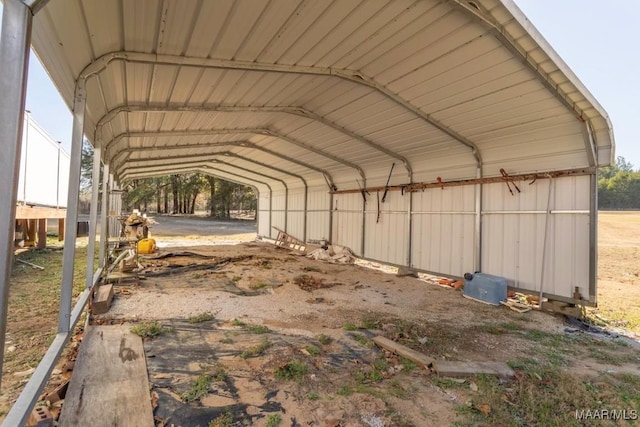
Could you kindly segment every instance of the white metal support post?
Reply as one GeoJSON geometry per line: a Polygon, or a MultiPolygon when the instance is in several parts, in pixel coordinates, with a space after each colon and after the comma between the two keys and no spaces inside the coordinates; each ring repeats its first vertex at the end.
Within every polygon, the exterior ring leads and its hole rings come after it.
{"type": "Polygon", "coordinates": [[[74,99],[73,118],[72,137],[67,208],[66,223],[64,242],[60,307],[58,323],[58,332],[62,333],[71,331],[71,311],[75,254],[75,247],[77,235],[78,199],[80,184],[81,163],[86,95],[85,79],[79,78],[76,83],[74,99]]]}
{"type": "Polygon", "coordinates": [[[93,287],[94,282],[94,267],[95,249],[97,225],[97,218],[98,202],[100,182],[100,173],[101,157],[102,149],[97,143],[94,152],[92,178],[92,193],[90,209],[89,230],[89,237],[87,249],[86,289],[89,289],[93,287]]]}
{"type": "Polygon", "coordinates": [[[106,267],[107,248],[109,235],[109,231],[108,216],[110,199],[109,194],[110,189],[109,180],[109,164],[105,163],[103,166],[102,187],[102,195],[101,202],[102,200],[100,223],[101,224],[100,231],[99,265],[104,270],[106,267]]]}
{"type": "Polygon", "coordinates": [[[9,191],[0,200],[0,367],[3,367],[5,336],[6,332],[10,274],[12,270],[16,207],[22,138],[25,101],[32,22],[32,13],[20,0],[5,0],[2,18],[2,28],[0,36],[0,104],[0,148],[3,152],[0,156],[0,181],[9,191]]]}

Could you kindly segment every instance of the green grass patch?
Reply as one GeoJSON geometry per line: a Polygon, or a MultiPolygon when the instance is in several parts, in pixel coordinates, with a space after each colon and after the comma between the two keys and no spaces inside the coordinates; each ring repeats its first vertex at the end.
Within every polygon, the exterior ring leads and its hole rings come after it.
{"type": "Polygon", "coordinates": [[[347,385],[342,385],[336,392],[336,394],[340,396],[349,396],[353,394],[353,390],[351,386],[347,385]]]}
{"type": "Polygon", "coordinates": [[[153,322],[145,322],[132,326],[130,330],[133,333],[143,338],[153,338],[169,331],[169,329],[163,327],[159,322],[155,321],[153,322]]]}
{"type": "Polygon", "coordinates": [[[219,364],[218,364],[214,366],[214,367],[212,375],[213,380],[217,382],[224,382],[227,378],[228,376],[223,366],[219,364]]]}
{"type": "Polygon", "coordinates": [[[239,327],[244,327],[246,324],[243,322],[237,319],[234,319],[232,322],[232,326],[239,327]]]}
{"type": "Polygon", "coordinates": [[[261,356],[271,345],[270,341],[266,338],[264,338],[261,343],[246,350],[241,353],[240,357],[244,359],[261,356]]]}
{"type": "Polygon", "coordinates": [[[258,290],[263,289],[269,286],[271,286],[267,283],[262,282],[256,284],[250,285],[250,288],[253,290],[258,290]]]}
{"type": "Polygon", "coordinates": [[[310,392],[308,393],[307,394],[307,399],[312,400],[312,401],[319,400],[320,397],[318,393],[316,392],[310,392]]]}
{"type": "Polygon", "coordinates": [[[305,345],[305,349],[309,354],[310,355],[315,357],[319,355],[320,355],[321,352],[319,348],[315,346],[311,345],[307,345],[306,347],[305,345]]]}
{"type": "Polygon", "coordinates": [[[343,325],[343,329],[347,331],[355,331],[359,329],[357,325],[356,324],[351,322],[348,322],[343,325]]]}
{"type": "Polygon", "coordinates": [[[280,414],[269,414],[266,420],[266,427],[274,427],[278,426],[281,422],[282,420],[280,414]]]}
{"type": "Polygon", "coordinates": [[[308,371],[308,366],[304,362],[292,361],[277,368],[275,372],[276,378],[283,380],[288,380],[301,381],[304,376],[308,371]]]}
{"type": "Polygon", "coordinates": [[[247,324],[246,327],[247,331],[248,331],[253,334],[264,334],[270,332],[269,328],[263,325],[251,324],[247,324]]]}
{"type": "Polygon", "coordinates": [[[496,335],[501,335],[512,332],[516,332],[521,330],[520,326],[512,322],[506,322],[508,323],[490,324],[484,324],[479,327],[480,331],[486,333],[496,335]]]}
{"type": "Polygon", "coordinates": [[[445,377],[434,376],[431,379],[432,384],[443,389],[456,388],[468,387],[464,381],[459,382],[451,378],[445,377]]]}
{"type": "Polygon", "coordinates": [[[317,339],[322,345],[327,345],[331,343],[332,342],[332,338],[326,335],[322,334],[318,336],[317,339]]]}
{"type": "Polygon", "coordinates": [[[377,329],[378,327],[378,322],[374,320],[370,320],[368,319],[363,321],[362,326],[363,329],[370,329],[368,330],[377,329]]]}
{"type": "Polygon", "coordinates": [[[188,323],[192,324],[196,324],[201,323],[212,320],[216,317],[211,313],[207,312],[192,316],[187,319],[188,323]]]}
{"type": "Polygon", "coordinates": [[[417,364],[410,360],[405,358],[401,358],[401,367],[402,365],[404,371],[409,372],[413,371],[414,370],[418,368],[417,364]]]}
{"type": "Polygon", "coordinates": [[[363,346],[368,348],[372,348],[373,346],[373,341],[363,335],[359,334],[353,334],[352,337],[354,340],[363,346]]]}
{"type": "MultiPolygon", "coordinates": [[[[551,363],[530,358],[510,362],[509,365],[520,372],[510,383],[504,384],[497,378],[481,375],[474,378],[479,391],[472,394],[470,402],[459,406],[456,411],[464,420],[456,425],[470,426],[474,425],[509,426],[563,426],[578,427],[586,424],[576,418],[576,411],[583,411],[600,409],[635,410],[640,411],[640,377],[628,374],[602,374],[586,377],[575,375],[558,368],[551,363]]],[[[609,424],[605,422],[597,425],[619,425],[613,422],[609,424]]]]}
{"type": "Polygon", "coordinates": [[[181,395],[182,400],[186,403],[197,401],[209,394],[211,385],[212,379],[209,375],[200,375],[196,380],[192,381],[189,389],[181,395]]]}
{"type": "Polygon", "coordinates": [[[208,427],[233,427],[233,416],[230,411],[226,411],[224,414],[220,415],[214,419],[209,422],[208,427]]]}

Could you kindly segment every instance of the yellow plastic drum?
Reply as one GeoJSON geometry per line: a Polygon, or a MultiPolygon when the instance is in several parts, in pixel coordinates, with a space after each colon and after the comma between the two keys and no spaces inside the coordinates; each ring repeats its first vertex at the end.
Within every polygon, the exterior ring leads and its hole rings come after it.
{"type": "Polygon", "coordinates": [[[137,243],[138,253],[141,254],[150,254],[155,252],[156,248],[156,243],[154,239],[150,238],[145,238],[147,239],[142,239],[137,243]]]}

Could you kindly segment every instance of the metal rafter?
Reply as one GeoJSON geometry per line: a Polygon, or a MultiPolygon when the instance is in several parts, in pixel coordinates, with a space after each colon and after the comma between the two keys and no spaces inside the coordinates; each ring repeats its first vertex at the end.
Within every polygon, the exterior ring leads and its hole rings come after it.
{"type": "Polygon", "coordinates": [[[193,155],[175,156],[171,158],[161,157],[149,158],[140,161],[145,163],[157,161],[165,161],[169,160],[174,162],[168,164],[164,163],[149,165],[145,164],[137,166],[124,167],[117,171],[114,171],[117,176],[133,169],[147,167],[169,167],[181,164],[180,162],[175,162],[176,159],[185,160],[189,160],[193,163],[201,162],[215,159],[219,156],[224,156],[237,158],[281,173],[287,175],[300,179],[306,188],[307,184],[306,180],[300,175],[251,159],[245,157],[228,151],[223,151],[206,155],[193,155]]]}
{"type": "MultiPolygon", "coordinates": [[[[565,107],[581,122],[586,122],[588,127],[590,121],[585,115],[584,111],[577,106],[576,102],[570,100],[567,94],[563,92],[557,83],[552,80],[550,73],[546,73],[542,68],[518,43],[508,32],[508,31],[493,18],[488,11],[478,4],[459,0],[448,0],[464,12],[487,27],[496,39],[528,68],[535,77],[565,107]]],[[[597,162],[596,151],[597,143],[592,135],[585,135],[584,141],[587,152],[587,156],[590,166],[596,166],[597,162]]],[[[514,5],[510,1],[511,5],[505,5],[515,17],[514,5]]],[[[525,28],[527,34],[531,34],[530,28],[525,28]]],[[[559,58],[550,58],[556,63],[559,58]]],[[[568,70],[562,70],[566,76],[568,70]]]]}
{"type": "MultiPolygon", "coordinates": [[[[260,193],[258,187],[252,183],[263,185],[270,191],[272,190],[268,183],[252,179],[245,182],[239,180],[242,179],[248,179],[243,176],[219,169],[213,168],[211,166],[206,165],[199,167],[188,167],[176,169],[182,173],[197,172],[207,174],[213,176],[241,185],[251,187],[258,193],[260,193]],[[214,175],[210,170],[216,170],[221,173],[237,177],[232,179],[221,175],[214,175]]],[[[162,172],[133,174],[131,176],[127,176],[126,180],[150,178],[157,177],[166,176],[167,172],[162,172]]]]}
{"type": "Polygon", "coordinates": [[[85,78],[99,73],[107,67],[112,61],[122,61],[134,63],[170,65],[222,69],[299,74],[326,76],[333,76],[360,85],[368,87],[380,93],[398,105],[418,116],[447,135],[470,149],[477,163],[477,167],[481,167],[482,163],[481,154],[476,144],[431,116],[390,90],[385,86],[359,71],[326,67],[320,67],[280,64],[275,64],[207,58],[125,51],[114,51],[103,55],[88,64],[80,74],[79,78],[85,78]]]}
{"type": "MultiPolygon", "coordinates": [[[[310,145],[290,137],[279,131],[267,128],[240,128],[238,129],[222,129],[186,131],[184,136],[207,136],[216,135],[245,134],[250,133],[254,134],[274,137],[285,141],[332,160],[338,163],[356,170],[366,184],[366,177],[363,169],[355,163],[347,161],[310,145]]],[[[113,152],[113,146],[125,138],[129,137],[130,133],[123,133],[118,135],[113,139],[105,144],[106,157],[111,161],[116,156],[113,152]]],[[[161,136],[161,132],[145,132],[143,136],[148,137],[161,136]]]]}
{"type": "Polygon", "coordinates": [[[217,105],[181,106],[150,106],[142,104],[126,105],[117,107],[107,112],[98,122],[96,126],[95,133],[96,140],[101,136],[102,128],[111,121],[119,114],[123,112],[162,112],[246,112],[269,113],[281,113],[294,115],[316,121],[356,140],[395,159],[399,160],[404,166],[407,171],[410,181],[412,181],[413,175],[412,166],[407,158],[384,147],[359,134],[324,117],[302,107],[296,106],[239,106],[217,105]]]}
{"type": "MultiPolygon", "coordinates": [[[[134,148],[130,148],[119,150],[111,160],[114,170],[118,170],[120,166],[130,159],[130,155],[122,162],[116,161],[121,155],[134,153],[159,150],[168,151],[182,149],[199,149],[218,146],[229,146],[249,148],[261,151],[299,165],[322,174],[327,182],[329,189],[333,191],[336,187],[331,174],[327,171],[296,159],[258,145],[249,141],[243,140],[239,141],[219,142],[195,144],[188,144],[164,146],[158,146],[134,148]]],[[[142,137],[173,137],[198,136],[190,132],[176,131],[163,131],[154,133],[142,132],[127,133],[129,138],[142,137]]]]}

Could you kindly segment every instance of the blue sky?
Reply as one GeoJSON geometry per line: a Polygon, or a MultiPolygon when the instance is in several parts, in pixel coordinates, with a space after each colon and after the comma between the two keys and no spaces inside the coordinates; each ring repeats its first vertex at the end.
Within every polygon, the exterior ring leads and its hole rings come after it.
{"type": "MultiPolygon", "coordinates": [[[[640,99],[640,59],[638,43],[640,39],[640,0],[514,0],[524,13],[564,60],[605,109],[608,113],[613,124],[617,156],[623,156],[634,165],[636,169],[640,168],[640,137],[637,132],[640,121],[640,109],[634,107],[640,99]]],[[[37,122],[56,140],[62,141],[64,147],[69,149],[71,132],[71,114],[36,58],[32,55],[30,65],[27,107],[37,122]]]]}

